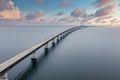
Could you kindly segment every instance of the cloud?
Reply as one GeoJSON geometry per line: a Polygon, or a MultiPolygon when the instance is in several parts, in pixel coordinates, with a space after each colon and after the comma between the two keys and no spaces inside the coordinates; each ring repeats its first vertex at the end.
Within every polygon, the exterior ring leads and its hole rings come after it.
{"type": "Polygon", "coordinates": [[[44,2],[44,0],[35,0],[36,3],[40,4],[44,2]]]}
{"type": "Polygon", "coordinates": [[[120,25],[120,18],[119,20],[118,16],[112,15],[114,16],[108,15],[100,17],[97,17],[93,15],[88,15],[86,16],[85,16],[80,20],[81,24],[88,25],[96,25],[94,26],[99,25],[97,26],[104,25],[120,25]]]}
{"type": "Polygon", "coordinates": [[[72,0],[59,0],[59,2],[57,6],[60,7],[68,7],[70,5],[71,1],[72,0]]]}
{"type": "MultiPolygon", "coordinates": [[[[13,24],[78,24],[82,23],[80,24],[91,25],[102,25],[111,24],[111,23],[116,25],[116,24],[120,25],[120,19],[118,18],[117,18],[118,16],[115,18],[114,17],[110,15],[114,10],[115,9],[115,5],[110,5],[103,8],[98,9],[95,13],[89,14],[86,13],[87,10],[86,9],[76,8],[70,13],[70,15],[65,16],[65,12],[63,11],[62,11],[54,14],[57,16],[44,16],[45,14],[46,13],[42,10],[37,10],[36,12],[30,13],[22,13],[19,9],[19,8],[15,6],[12,0],[0,0],[0,23],[7,24],[5,23],[10,24],[10,23],[13,24]]],[[[59,0],[58,8],[59,7],[66,7],[70,5],[70,0],[59,0]]],[[[46,1],[43,0],[35,0],[37,1],[41,1],[38,3],[42,3],[46,1]]],[[[52,0],[46,0],[48,1],[52,3],[54,1],[52,0]]],[[[102,3],[103,0],[101,0],[102,3]]],[[[95,0],[98,1],[100,0],[95,0]]]]}
{"type": "Polygon", "coordinates": [[[65,16],[65,17],[58,19],[57,18],[57,23],[66,24],[80,24],[79,21],[79,19],[74,18],[70,16],[65,16]]]}
{"type": "Polygon", "coordinates": [[[84,9],[76,8],[71,12],[71,16],[75,17],[79,17],[85,13],[87,11],[84,9]]]}
{"type": "Polygon", "coordinates": [[[95,18],[93,14],[87,15],[89,14],[85,14],[81,17],[80,22],[82,24],[92,24],[94,22],[94,18],[95,18]]]}
{"type": "Polygon", "coordinates": [[[96,7],[100,7],[108,5],[111,1],[114,1],[112,0],[96,0],[96,1],[91,4],[94,4],[96,7]]]}
{"type": "Polygon", "coordinates": [[[7,19],[19,19],[20,17],[20,13],[21,13],[18,7],[15,7],[13,1],[9,0],[0,0],[0,18],[7,19]]]}
{"type": "Polygon", "coordinates": [[[26,20],[33,20],[37,17],[33,14],[30,13],[26,15],[26,20]]]}
{"type": "Polygon", "coordinates": [[[42,10],[38,10],[33,14],[37,17],[39,17],[44,15],[44,11],[42,10]]]}
{"type": "Polygon", "coordinates": [[[103,18],[96,18],[94,21],[97,23],[105,23],[107,20],[103,18]]]}
{"type": "Polygon", "coordinates": [[[60,16],[65,14],[64,11],[60,11],[62,12],[59,12],[55,15],[60,16]]]}
{"type": "Polygon", "coordinates": [[[43,10],[37,10],[36,12],[27,14],[26,16],[26,20],[36,20],[34,21],[38,20],[37,21],[43,16],[45,15],[43,14],[45,14],[43,10]]]}
{"type": "Polygon", "coordinates": [[[110,19],[114,16],[110,15],[113,11],[115,9],[115,5],[109,5],[109,6],[102,8],[98,9],[95,13],[91,14],[85,14],[80,17],[82,18],[80,22],[82,23],[80,24],[97,24],[95,25],[100,24],[98,25],[102,24],[100,25],[106,24],[104,25],[109,24],[110,24],[110,19]]]}
{"type": "Polygon", "coordinates": [[[117,5],[120,6],[120,3],[117,5]]]}
{"type": "Polygon", "coordinates": [[[112,13],[115,8],[115,5],[110,5],[104,8],[102,8],[96,11],[95,16],[100,17],[108,15],[112,13]]]}
{"type": "Polygon", "coordinates": [[[117,19],[115,18],[111,20],[111,23],[116,23],[117,19]]]}
{"type": "Polygon", "coordinates": [[[2,11],[6,8],[5,4],[8,2],[5,0],[0,0],[0,11],[2,11]]]}
{"type": "MultiPolygon", "coordinates": [[[[109,10],[109,7],[108,9],[109,5],[108,7],[102,8],[96,11],[95,13],[91,14],[85,14],[81,16],[80,23],[86,25],[115,25],[111,23],[111,19],[115,17],[114,15],[110,15],[114,9],[113,10],[109,10]],[[100,12],[98,11],[102,12],[102,14],[97,12],[100,12]]],[[[116,24],[117,23],[119,26],[120,24],[118,21],[120,21],[118,18],[116,22],[114,23],[116,24]]],[[[110,7],[110,9],[111,9],[111,8],[110,7]]]]}
{"type": "Polygon", "coordinates": [[[111,20],[111,24],[120,24],[120,19],[118,18],[114,18],[111,20]]]}

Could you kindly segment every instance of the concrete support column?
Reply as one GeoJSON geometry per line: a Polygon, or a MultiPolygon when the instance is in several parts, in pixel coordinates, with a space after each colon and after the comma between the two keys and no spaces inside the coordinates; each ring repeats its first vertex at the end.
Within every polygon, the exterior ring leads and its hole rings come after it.
{"type": "Polygon", "coordinates": [[[55,39],[53,39],[52,42],[52,47],[56,46],[55,45],[55,39]]]}
{"type": "Polygon", "coordinates": [[[62,35],[63,39],[64,37],[64,32],[62,35]]]}
{"type": "Polygon", "coordinates": [[[45,46],[45,53],[48,53],[48,43],[46,43],[45,46]]]}
{"type": "Polygon", "coordinates": [[[4,73],[1,77],[0,75],[0,80],[8,80],[8,76],[6,72],[5,75],[4,73]]]}
{"type": "Polygon", "coordinates": [[[67,33],[66,31],[64,34],[64,37],[66,37],[67,33]]]}
{"type": "Polygon", "coordinates": [[[59,35],[57,38],[57,42],[59,42],[59,35]]]}
{"type": "Polygon", "coordinates": [[[36,52],[33,52],[31,55],[31,60],[34,62],[36,62],[37,58],[36,56],[36,52]]]}
{"type": "Polygon", "coordinates": [[[61,34],[60,37],[61,40],[63,38],[63,34],[61,34]]]}

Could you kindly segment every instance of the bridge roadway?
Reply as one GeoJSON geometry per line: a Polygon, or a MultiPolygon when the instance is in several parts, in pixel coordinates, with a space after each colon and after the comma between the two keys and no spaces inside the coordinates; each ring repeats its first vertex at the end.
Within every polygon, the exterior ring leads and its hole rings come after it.
{"type": "Polygon", "coordinates": [[[64,37],[70,33],[76,30],[80,29],[80,27],[75,27],[70,29],[64,30],[64,31],[54,35],[40,42],[29,48],[15,56],[0,64],[0,77],[1,75],[0,80],[8,80],[6,79],[1,79],[3,78],[7,78],[7,74],[6,74],[8,70],[15,66],[15,65],[24,59],[28,56],[32,54],[34,56],[31,58],[35,58],[35,51],[36,51],[40,48],[44,46],[45,46],[46,51],[48,47],[48,43],[51,41],[53,41],[54,44],[54,40],[57,38],[58,41],[61,36],[61,38],[64,37]]]}
{"type": "MultiPolygon", "coordinates": [[[[59,42],[56,46],[52,48],[49,47],[49,54],[45,56],[43,51],[43,55],[36,59],[38,59],[38,60],[35,66],[33,68],[33,65],[31,64],[24,69],[19,76],[17,76],[19,80],[120,80],[120,38],[119,36],[120,32],[120,28],[108,27],[88,27],[90,28],[86,28],[78,30],[74,32],[60,41],[59,42]]],[[[39,53],[42,51],[38,52],[39,53]]]]}

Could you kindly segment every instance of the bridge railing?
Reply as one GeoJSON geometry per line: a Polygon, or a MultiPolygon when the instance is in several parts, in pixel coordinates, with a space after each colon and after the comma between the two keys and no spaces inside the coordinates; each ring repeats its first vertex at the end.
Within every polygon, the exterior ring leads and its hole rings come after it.
{"type": "Polygon", "coordinates": [[[51,40],[52,42],[52,46],[56,45],[55,44],[55,39],[57,39],[57,41],[58,41],[69,34],[70,33],[76,30],[80,29],[80,25],[79,27],[76,27],[65,30],[64,31],[54,35],[40,42],[29,48],[15,56],[0,64],[0,80],[8,80],[7,71],[13,67],[18,63],[30,55],[32,55],[31,60],[36,61],[37,58],[36,57],[35,52],[40,48],[44,46],[45,46],[45,51],[47,54],[48,50],[48,44],[51,40]]]}

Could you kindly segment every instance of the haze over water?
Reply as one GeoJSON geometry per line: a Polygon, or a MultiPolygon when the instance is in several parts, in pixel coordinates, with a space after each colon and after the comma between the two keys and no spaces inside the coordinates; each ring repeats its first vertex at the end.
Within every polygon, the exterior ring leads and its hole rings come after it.
{"type": "MultiPolygon", "coordinates": [[[[37,52],[38,63],[34,68],[32,67],[31,69],[31,64],[30,57],[29,57],[16,66],[8,72],[8,74],[10,78],[10,80],[14,80],[16,78],[20,80],[119,80],[120,78],[119,73],[120,75],[120,38],[119,36],[120,32],[120,28],[118,27],[91,27],[87,28],[84,28],[76,31],[72,33],[66,37],[58,43],[56,45],[54,48],[51,48],[51,44],[49,44],[49,51],[48,55],[44,56],[44,52],[42,48],[38,51],[37,52]]],[[[5,26],[4,27],[0,27],[0,55],[0,62],[2,62],[6,60],[24,50],[30,47],[36,43],[47,38],[52,35],[69,28],[71,28],[67,26],[65,27],[59,26],[41,26],[43,27],[37,26],[23,26],[25,27],[19,26],[15,26],[11,27],[5,26]]]]}

